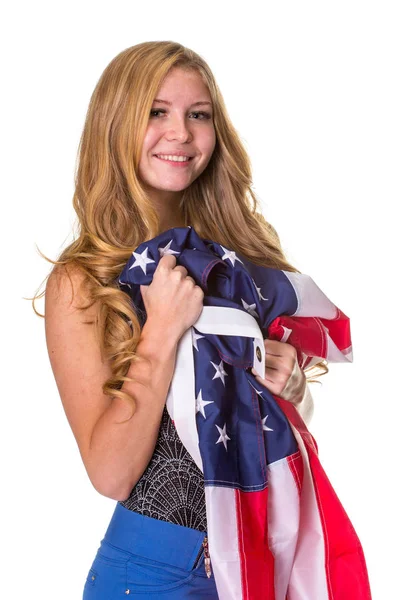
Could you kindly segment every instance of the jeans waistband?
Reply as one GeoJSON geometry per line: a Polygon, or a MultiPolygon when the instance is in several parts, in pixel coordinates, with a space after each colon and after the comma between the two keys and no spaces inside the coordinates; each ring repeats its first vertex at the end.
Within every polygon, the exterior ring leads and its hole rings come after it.
{"type": "Polygon", "coordinates": [[[116,506],[104,537],[105,541],[119,548],[134,554],[188,570],[192,568],[197,561],[198,556],[201,552],[202,542],[207,533],[143,515],[130,510],[126,508],[118,502],[116,506]]]}

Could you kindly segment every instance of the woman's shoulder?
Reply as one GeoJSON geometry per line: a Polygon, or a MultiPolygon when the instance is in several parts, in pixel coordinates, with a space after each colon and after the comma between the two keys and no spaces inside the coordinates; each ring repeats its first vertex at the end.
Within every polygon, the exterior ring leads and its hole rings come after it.
{"type": "Polygon", "coordinates": [[[94,304],[90,302],[90,297],[86,285],[88,281],[88,276],[82,267],[75,263],[70,263],[66,264],[56,264],[50,273],[47,281],[45,293],[45,307],[56,306],[58,310],[76,310],[77,308],[86,306],[87,310],[93,308],[94,304]]]}

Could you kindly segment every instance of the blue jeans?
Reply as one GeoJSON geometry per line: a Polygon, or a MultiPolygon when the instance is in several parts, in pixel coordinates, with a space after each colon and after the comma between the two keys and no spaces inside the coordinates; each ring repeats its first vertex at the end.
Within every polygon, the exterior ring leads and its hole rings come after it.
{"type": "Polygon", "coordinates": [[[115,600],[138,596],[145,598],[168,600],[173,599],[200,598],[218,600],[218,596],[213,573],[208,579],[205,569],[202,542],[207,533],[142,515],[132,511],[117,503],[114,513],[87,576],[83,593],[83,600],[115,600]]]}

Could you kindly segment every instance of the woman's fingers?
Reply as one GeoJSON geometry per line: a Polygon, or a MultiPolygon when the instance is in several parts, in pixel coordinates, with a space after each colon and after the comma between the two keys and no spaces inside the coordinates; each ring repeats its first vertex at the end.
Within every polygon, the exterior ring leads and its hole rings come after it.
{"type": "Polygon", "coordinates": [[[258,382],[274,394],[295,404],[300,401],[304,394],[306,379],[304,373],[298,364],[297,357],[297,351],[290,343],[273,340],[264,340],[265,350],[265,374],[264,378],[259,376],[253,368],[252,372],[258,382]]]}

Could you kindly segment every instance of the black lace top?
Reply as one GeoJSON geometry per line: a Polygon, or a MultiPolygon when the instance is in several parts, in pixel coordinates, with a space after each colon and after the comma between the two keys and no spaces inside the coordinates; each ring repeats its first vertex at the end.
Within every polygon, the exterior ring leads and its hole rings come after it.
{"type": "Polygon", "coordinates": [[[207,531],[204,485],[204,476],[182,443],[166,408],[164,408],[157,441],[153,455],[148,465],[140,478],[133,488],[128,499],[119,502],[128,509],[150,517],[170,522],[203,531],[207,531]]]}

